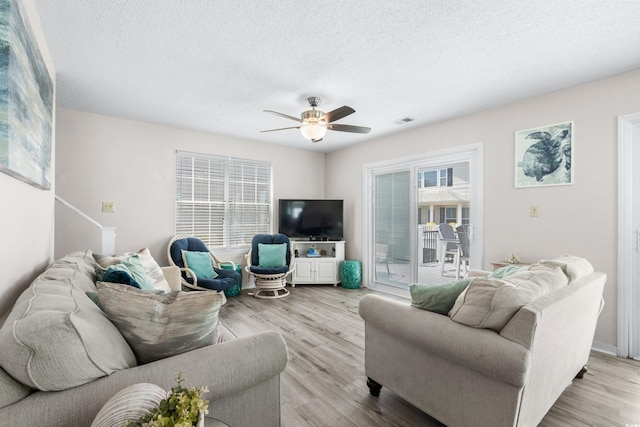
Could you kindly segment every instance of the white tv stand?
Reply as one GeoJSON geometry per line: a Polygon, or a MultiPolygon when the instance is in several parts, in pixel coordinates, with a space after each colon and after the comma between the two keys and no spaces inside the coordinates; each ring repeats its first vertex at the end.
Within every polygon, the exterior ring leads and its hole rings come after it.
{"type": "Polygon", "coordinates": [[[340,281],[340,264],[345,258],[345,241],[292,240],[291,244],[295,252],[297,250],[298,255],[295,259],[295,269],[289,282],[293,288],[297,284],[333,284],[335,287],[340,281]],[[313,246],[322,255],[319,257],[307,257],[307,250],[313,246]]]}

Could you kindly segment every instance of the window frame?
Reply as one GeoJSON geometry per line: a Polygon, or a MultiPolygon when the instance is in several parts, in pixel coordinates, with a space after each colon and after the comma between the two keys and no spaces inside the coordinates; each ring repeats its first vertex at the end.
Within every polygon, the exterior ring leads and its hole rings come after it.
{"type": "Polygon", "coordinates": [[[273,167],[271,162],[227,156],[176,150],[175,169],[175,183],[174,230],[176,235],[190,235],[200,238],[208,247],[237,248],[245,248],[250,246],[253,235],[262,233],[273,234],[273,167]]]}
{"type": "Polygon", "coordinates": [[[449,187],[453,186],[453,168],[435,168],[437,169],[422,170],[418,172],[418,188],[434,188],[449,187]],[[434,175],[434,179],[430,181],[435,185],[428,185],[427,180],[427,175],[434,175]]]}

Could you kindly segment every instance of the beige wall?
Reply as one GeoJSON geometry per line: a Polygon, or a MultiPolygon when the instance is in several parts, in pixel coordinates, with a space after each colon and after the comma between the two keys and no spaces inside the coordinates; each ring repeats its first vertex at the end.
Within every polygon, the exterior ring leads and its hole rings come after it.
{"type": "MultiPolygon", "coordinates": [[[[103,225],[116,227],[116,253],[148,247],[161,265],[167,265],[166,250],[168,241],[174,234],[175,167],[175,150],[181,150],[272,161],[274,173],[274,200],[281,198],[324,198],[324,154],[276,145],[192,131],[64,109],[57,109],[57,194],[103,225]],[[102,201],[116,202],[116,213],[101,213],[102,201]],[[308,175],[318,179],[309,180],[308,175]]],[[[99,252],[101,247],[99,230],[59,204],[56,208],[56,231],[55,256],[59,257],[71,251],[86,248],[99,252]]],[[[238,262],[242,260],[241,255],[215,250],[218,256],[238,262]]]]}
{"type": "MultiPolygon", "coordinates": [[[[0,172],[0,193],[2,197],[2,207],[0,211],[0,227],[2,238],[0,249],[0,315],[9,308],[22,290],[50,263],[53,253],[53,225],[54,221],[53,202],[53,191],[41,190],[0,172]]],[[[24,9],[40,48],[41,53],[52,77],[55,82],[55,70],[44,39],[39,19],[32,0],[22,0],[24,9]]],[[[55,185],[55,180],[52,175],[52,189],[55,185]]],[[[55,157],[52,151],[53,165],[55,167],[55,157]]],[[[55,138],[53,138],[53,151],[55,151],[55,138]]]]}
{"type": "Polygon", "coordinates": [[[514,252],[527,262],[566,254],[575,254],[589,259],[597,270],[607,272],[608,280],[605,290],[606,306],[600,318],[595,340],[606,347],[616,345],[617,311],[617,116],[640,111],[640,70],[604,80],[564,90],[375,140],[326,155],[326,197],[347,199],[346,225],[347,257],[362,260],[363,249],[362,190],[363,165],[375,162],[479,142],[484,144],[484,268],[493,260],[502,260],[509,253],[514,252]],[[572,120],[575,126],[573,160],[575,171],[575,184],[570,186],[514,189],[514,131],[572,120]],[[529,217],[529,205],[538,205],[540,214],[538,218],[529,217]]]}

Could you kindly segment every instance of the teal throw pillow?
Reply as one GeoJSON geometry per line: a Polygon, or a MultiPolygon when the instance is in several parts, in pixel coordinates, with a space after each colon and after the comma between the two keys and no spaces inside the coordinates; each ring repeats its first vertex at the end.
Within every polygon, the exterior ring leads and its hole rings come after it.
{"type": "Polygon", "coordinates": [[[412,302],[412,306],[440,314],[447,315],[452,308],[457,298],[467,287],[473,281],[473,277],[456,282],[436,285],[430,285],[412,284],[409,286],[412,302]]]}
{"type": "Polygon", "coordinates": [[[130,273],[121,269],[109,267],[102,277],[102,281],[107,282],[124,284],[132,286],[141,289],[137,281],[132,277],[130,273]]]}
{"type": "Polygon", "coordinates": [[[490,278],[497,278],[501,279],[516,273],[525,268],[527,268],[520,265],[506,265],[508,266],[501,267],[497,269],[491,273],[486,277],[490,278]]]}
{"type": "Polygon", "coordinates": [[[258,243],[258,257],[260,266],[266,268],[277,268],[286,266],[286,255],[287,245],[286,243],[278,244],[266,244],[258,243]]]}
{"type": "Polygon", "coordinates": [[[211,256],[208,252],[190,251],[183,251],[182,252],[184,265],[193,271],[198,278],[213,279],[219,275],[214,270],[211,256]]]}

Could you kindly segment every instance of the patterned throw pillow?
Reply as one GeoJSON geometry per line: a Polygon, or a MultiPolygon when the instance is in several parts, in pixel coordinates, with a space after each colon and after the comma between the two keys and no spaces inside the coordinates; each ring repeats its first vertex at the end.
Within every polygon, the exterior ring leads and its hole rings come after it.
{"type": "Polygon", "coordinates": [[[192,292],[174,292],[160,295],[144,291],[125,285],[103,282],[97,282],[100,303],[110,320],[114,323],[131,347],[139,363],[147,363],[219,342],[218,321],[219,310],[223,302],[224,294],[212,291],[192,292]]]}

